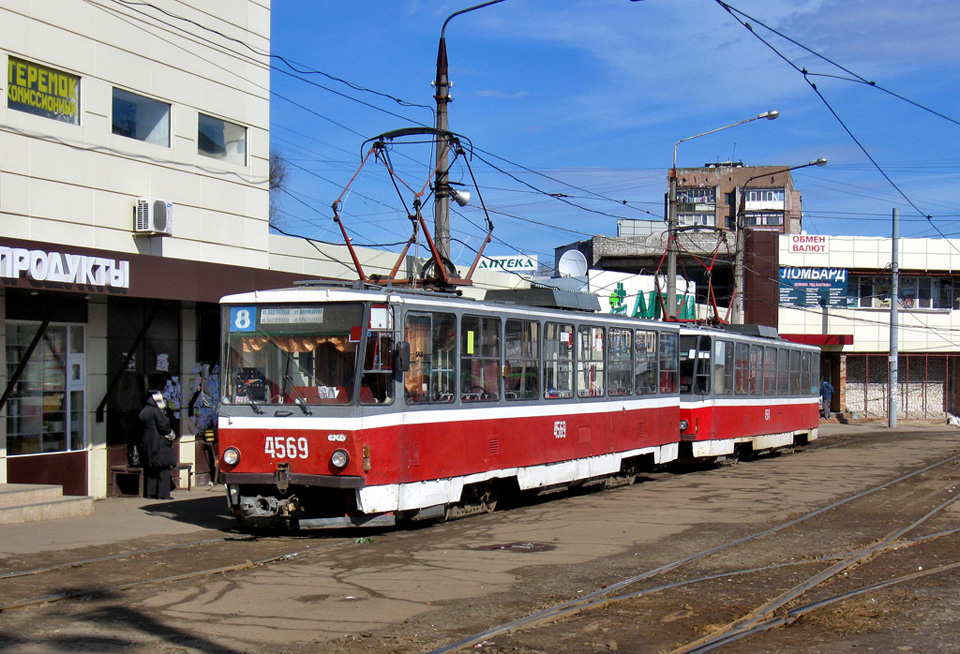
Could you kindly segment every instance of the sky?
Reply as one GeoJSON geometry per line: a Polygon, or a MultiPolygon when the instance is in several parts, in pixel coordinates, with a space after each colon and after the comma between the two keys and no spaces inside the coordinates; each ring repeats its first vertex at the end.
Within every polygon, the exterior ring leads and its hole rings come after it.
{"type": "MultiPolygon", "coordinates": [[[[960,238],[960,3],[955,0],[734,0],[723,5],[716,0],[507,0],[453,17],[445,29],[453,101],[449,106],[449,129],[460,136],[466,152],[451,168],[451,180],[471,190],[475,199],[464,208],[451,206],[451,253],[455,264],[470,265],[486,234],[484,214],[471,181],[474,177],[495,230],[485,255],[523,254],[552,262],[554,248],[596,235],[616,236],[618,218],[662,221],[667,176],[678,141],[776,109],[778,120],[756,120],[683,142],[677,148],[677,167],[696,167],[722,160],[792,168],[823,157],[828,165],[794,170],[794,186],[803,193],[804,229],[810,234],[890,236],[892,210],[899,209],[901,237],[960,238]]],[[[435,125],[434,79],[440,31],[446,17],[481,0],[362,0],[355,2],[272,0],[271,149],[288,162],[285,189],[279,198],[279,225],[286,233],[342,244],[332,207],[335,202],[353,243],[395,249],[410,236],[409,213],[420,190],[425,220],[432,231],[432,145],[415,138],[395,139],[389,152],[399,194],[381,162],[360,163],[371,138],[396,129],[435,125]]]]}

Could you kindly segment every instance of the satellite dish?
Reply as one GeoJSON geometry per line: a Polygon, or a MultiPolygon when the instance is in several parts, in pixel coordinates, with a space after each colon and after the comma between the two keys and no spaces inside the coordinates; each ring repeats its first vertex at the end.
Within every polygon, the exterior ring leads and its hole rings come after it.
{"type": "Polygon", "coordinates": [[[581,277],[587,274],[588,267],[586,257],[578,250],[573,249],[565,252],[561,255],[558,266],[558,271],[561,277],[581,277]]]}

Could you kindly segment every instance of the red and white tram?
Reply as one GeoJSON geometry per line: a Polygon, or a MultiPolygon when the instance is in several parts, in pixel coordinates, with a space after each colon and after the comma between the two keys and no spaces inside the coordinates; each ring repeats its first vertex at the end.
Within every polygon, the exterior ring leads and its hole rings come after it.
{"type": "Polygon", "coordinates": [[[231,507],[241,522],[253,526],[285,522],[300,528],[391,524],[398,518],[449,517],[490,510],[503,490],[547,489],[605,477],[632,477],[640,468],[674,460],[678,455],[677,325],[587,313],[478,302],[438,293],[302,285],[296,288],[242,294],[223,298],[224,384],[218,427],[222,474],[231,507]]]}
{"type": "Polygon", "coordinates": [[[221,470],[231,508],[243,525],[306,528],[391,525],[402,519],[448,518],[493,510],[498,497],[513,490],[548,490],[593,482],[631,481],[639,471],[686,456],[720,456],[748,443],[757,450],[815,438],[817,421],[815,349],[770,339],[603,314],[468,300],[452,294],[357,286],[310,285],[235,295],[223,298],[223,391],[218,423],[221,470]],[[787,366],[782,388],[779,367],[765,367],[768,349],[787,366]]]}
{"type": "Polygon", "coordinates": [[[753,325],[727,325],[724,329],[682,328],[680,338],[680,458],[711,458],[734,455],[741,456],[754,452],[792,445],[803,445],[817,438],[819,419],[818,387],[819,369],[819,348],[791,343],[778,338],[775,330],[753,325]]]}

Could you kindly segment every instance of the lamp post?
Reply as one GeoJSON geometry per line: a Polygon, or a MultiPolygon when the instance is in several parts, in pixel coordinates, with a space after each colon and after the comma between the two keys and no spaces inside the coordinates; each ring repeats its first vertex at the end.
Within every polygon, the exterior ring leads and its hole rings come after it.
{"type": "Polygon", "coordinates": [[[742,323],[744,318],[743,301],[744,283],[745,215],[746,191],[751,181],[761,178],[813,166],[821,167],[827,164],[827,159],[819,158],[805,164],[781,169],[752,176],[741,185],[740,192],[740,199],[735,222],[736,232],[734,270],[734,300],[731,321],[735,323],[742,323]]]}
{"type": "Polygon", "coordinates": [[[676,141],[673,152],[673,161],[669,176],[669,183],[667,217],[668,247],[667,256],[667,289],[666,310],[667,316],[671,318],[675,317],[677,312],[676,301],[676,282],[677,252],[675,236],[678,225],[677,206],[677,176],[676,169],[678,144],[760,119],[774,120],[779,116],[779,112],[774,110],[761,113],[754,117],[688,137],[676,141]]]}
{"type": "MultiPolygon", "coordinates": [[[[435,242],[438,253],[442,260],[450,258],[449,202],[450,194],[447,153],[449,142],[448,136],[449,131],[447,106],[451,100],[447,57],[444,32],[447,25],[454,17],[471,11],[502,2],[505,0],[492,0],[455,12],[448,17],[442,25],[437,58],[437,70],[435,83],[436,119],[437,136],[436,141],[436,170],[434,196],[435,220],[435,242]]],[[[446,265],[438,261],[439,265],[446,265]]]]}

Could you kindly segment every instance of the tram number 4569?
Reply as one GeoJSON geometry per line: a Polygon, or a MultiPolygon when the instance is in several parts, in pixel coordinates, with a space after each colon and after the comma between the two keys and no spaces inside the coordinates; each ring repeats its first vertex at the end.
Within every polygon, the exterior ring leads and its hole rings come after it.
{"type": "Polygon", "coordinates": [[[304,437],[287,437],[277,436],[275,437],[269,436],[265,438],[264,447],[264,454],[274,459],[308,458],[308,440],[304,437]]]}

